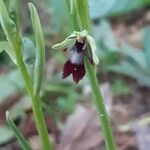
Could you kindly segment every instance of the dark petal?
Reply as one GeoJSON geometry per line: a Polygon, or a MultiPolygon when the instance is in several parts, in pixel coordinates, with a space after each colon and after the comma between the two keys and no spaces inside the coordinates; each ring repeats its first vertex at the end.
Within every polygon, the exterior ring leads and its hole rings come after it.
{"type": "Polygon", "coordinates": [[[74,82],[78,83],[84,76],[85,74],[85,68],[83,64],[81,65],[73,64],[72,73],[74,82]]]}
{"type": "Polygon", "coordinates": [[[72,64],[70,60],[69,60],[64,64],[62,77],[63,79],[68,77],[72,72],[72,64]]]}
{"type": "Polygon", "coordinates": [[[71,63],[71,62],[69,59],[64,65],[62,77],[63,79],[67,78],[70,74],[72,74],[74,82],[78,83],[84,76],[85,74],[85,68],[83,64],[79,64],[79,65],[71,63]]]}
{"type": "Polygon", "coordinates": [[[78,53],[82,52],[83,48],[84,48],[85,42],[81,43],[81,42],[76,41],[75,45],[78,53]]]}

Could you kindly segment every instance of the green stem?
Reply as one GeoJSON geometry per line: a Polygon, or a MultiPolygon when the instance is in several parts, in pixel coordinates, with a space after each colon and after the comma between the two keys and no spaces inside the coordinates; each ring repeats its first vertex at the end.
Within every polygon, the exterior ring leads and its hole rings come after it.
{"type": "Polygon", "coordinates": [[[103,102],[103,98],[101,93],[99,89],[99,84],[96,76],[95,69],[89,62],[86,57],[85,59],[85,63],[86,71],[87,71],[90,82],[90,84],[92,91],[95,102],[96,107],[98,114],[99,119],[101,124],[102,129],[105,142],[106,146],[106,149],[109,150],[115,150],[115,146],[113,138],[111,129],[110,124],[107,113],[105,107],[104,103],[103,102]]]}
{"type": "Polygon", "coordinates": [[[77,15],[76,9],[73,4],[74,4],[74,2],[73,0],[71,4],[70,1],[71,0],[65,0],[66,2],[67,10],[68,8],[69,19],[72,20],[72,23],[74,30],[78,30],[80,28],[78,22],[75,20],[77,20],[77,16],[76,13],[77,15]]]}
{"type": "MultiPolygon", "coordinates": [[[[86,71],[88,74],[89,79],[92,92],[94,97],[95,103],[97,109],[98,115],[101,125],[105,142],[107,150],[116,150],[115,145],[110,124],[108,117],[103,100],[103,98],[100,90],[99,89],[99,85],[97,77],[95,71],[95,67],[89,63],[88,59],[85,57],[84,61],[86,69],[86,71]]],[[[86,29],[87,31],[91,32],[91,28],[89,15],[88,8],[88,4],[87,0],[75,0],[77,12],[79,16],[81,25],[82,26],[82,30],[86,29]]]]}
{"type": "Polygon", "coordinates": [[[28,73],[22,58],[22,56],[20,52],[21,52],[20,44],[17,42],[15,45],[13,42],[13,46],[15,53],[17,64],[22,76],[27,90],[29,94],[32,101],[32,105],[34,117],[37,128],[39,135],[42,146],[42,149],[45,150],[51,150],[52,148],[51,144],[49,140],[48,132],[46,126],[43,114],[40,102],[40,99],[38,94],[34,96],[34,93],[31,79],[28,73]]]}

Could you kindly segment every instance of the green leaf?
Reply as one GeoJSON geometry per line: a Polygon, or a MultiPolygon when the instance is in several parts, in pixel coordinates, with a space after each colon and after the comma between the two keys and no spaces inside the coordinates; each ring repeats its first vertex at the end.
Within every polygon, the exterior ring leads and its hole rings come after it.
{"type": "Polygon", "coordinates": [[[0,53],[6,49],[8,48],[8,42],[4,41],[0,41],[0,53]]]}
{"type": "Polygon", "coordinates": [[[0,144],[2,144],[8,141],[12,138],[14,137],[14,135],[12,131],[6,126],[0,126],[0,144]]]}
{"type": "MultiPolygon", "coordinates": [[[[51,21],[50,19],[51,27],[53,30],[55,32],[61,29],[61,26],[62,28],[68,19],[68,16],[67,9],[65,5],[65,2],[62,0],[61,1],[57,0],[47,0],[48,2],[47,1],[49,8],[49,12],[51,16],[51,21]]],[[[68,29],[68,26],[67,27],[68,29]]]]}
{"type": "Polygon", "coordinates": [[[15,23],[14,24],[13,20],[10,19],[8,12],[4,3],[3,0],[0,0],[0,21],[3,29],[7,37],[7,40],[13,42],[17,35],[18,35],[15,23]]]}
{"type": "Polygon", "coordinates": [[[119,52],[112,51],[106,50],[103,51],[99,54],[101,55],[98,55],[100,62],[100,68],[99,68],[101,72],[103,68],[105,72],[105,70],[107,67],[107,66],[117,63],[120,59],[121,56],[119,52]]]}
{"type": "Polygon", "coordinates": [[[38,16],[37,11],[35,7],[32,3],[29,3],[29,6],[31,18],[34,31],[36,44],[36,57],[34,71],[34,91],[35,95],[40,92],[42,86],[44,74],[45,64],[45,48],[44,39],[41,26],[40,21],[38,16]]]}
{"type": "Polygon", "coordinates": [[[7,1],[7,2],[6,4],[6,0],[3,2],[5,2],[9,15],[10,19],[12,19],[16,25],[17,31],[20,31],[20,18],[19,20],[20,15],[19,10],[21,9],[19,9],[21,6],[21,2],[18,0],[13,0],[9,1],[11,0],[7,1]]]}
{"type": "Polygon", "coordinates": [[[92,19],[96,19],[108,16],[120,15],[125,13],[136,9],[140,7],[147,6],[149,6],[150,5],[150,1],[148,0],[89,0],[90,15],[92,19]]]}
{"type": "Polygon", "coordinates": [[[126,44],[124,46],[123,44],[121,51],[124,53],[122,54],[126,56],[124,57],[128,57],[132,59],[135,63],[141,67],[141,68],[146,69],[147,65],[146,67],[146,63],[143,51],[136,48],[134,48],[126,44]]]}
{"type": "Polygon", "coordinates": [[[125,0],[119,1],[121,0],[116,0],[115,4],[113,6],[108,12],[106,15],[108,16],[108,15],[110,16],[123,14],[136,9],[147,5],[147,6],[150,5],[150,1],[148,0],[125,0]]]}
{"type": "Polygon", "coordinates": [[[35,61],[35,55],[36,49],[33,43],[29,38],[25,37],[23,37],[22,40],[22,49],[23,59],[25,63],[25,64],[30,65],[34,65],[35,61]]]}
{"type": "Polygon", "coordinates": [[[94,37],[96,41],[100,46],[100,48],[104,48],[104,46],[106,50],[107,49],[112,50],[112,51],[117,49],[117,46],[115,38],[112,32],[111,25],[107,20],[104,19],[102,20],[97,24],[93,26],[93,31],[94,37]]]}
{"type": "Polygon", "coordinates": [[[12,70],[14,71],[10,71],[8,74],[4,74],[0,76],[0,103],[1,103],[9,96],[20,90],[23,90],[24,85],[21,77],[19,72],[17,71],[19,70],[12,70]]]}
{"type": "Polygon", "coordinates": [[[6,51],[15,64],[16,64],[16,61],[14,53],[12,49],[7,41],[0,41],[0,54],[4,49],[6,51]]]}
{"type": "MultiPolygon", "coordinates": [[[[69,7],[70,9],[70,13],[73,14],[74,11],[74,5],[76,5],[74,4],[74,0],[70,0],[70,7],[69,7]]],[[[67,0],[66,0],[67,1],[67,0]]],[[[68,1],[69,2],[69,1],[68,1]]],[[[67,2],[66,3],[67,3],[67,2]]]]}
{"type": "Polygon", "coordinates": [[[8,111],[6,113],[6,118],[8,123],[10,127],[13,131],[20,144],[23,149],[24,150],[32,150],[29,143],[28,142],[23,136],[22,134],[16,126],[13,121],[8,111]]]}
{"type": "Polygon", "coordinates": [[[150,86],[150,77],[147,73],[146,75],[146,72],[142,72],[144,71],[140,69],[142,68],[140,68],[136,66],[135,66],[129,62],[124,60],[119,64],[113,65],[107,67],[107,70],[110,71],[122,74],[135,78],[139,83],[143,85],[150,86]]]}
{"type": "Polygon", "coordinates": [[[111,9],[116,1],[117,0],[89,0],[89,5],[90,15],[92,19],[95,19],[99,17],[105,16],[107,12],[111,9]]]}
{"type": "Polygon", "coordinates": [[[35,55],[36,49],[33,43],[29,38],[25,37],[23,37],[22,40],[22,50],[23,60],[29,73],[32,79],[34,77],[34,73],[35,59],[36,56],[35,55]]]}
{"type": "Polygon", "coordinates": [[[147,67],[149,70],[150,66],[150,27],[148,27],[144,29],[144,36],[143,41],[144,51],[144,55],[147,63],[147,67]]]}
{"type": "Polygon", "coordinates": [[[96,53],[97,49],[95,41],[92,36],[87,35],[87,40],[91,48],[92,55],[94,63],[98,65],[99,64],[99,60],[96,53]]]}

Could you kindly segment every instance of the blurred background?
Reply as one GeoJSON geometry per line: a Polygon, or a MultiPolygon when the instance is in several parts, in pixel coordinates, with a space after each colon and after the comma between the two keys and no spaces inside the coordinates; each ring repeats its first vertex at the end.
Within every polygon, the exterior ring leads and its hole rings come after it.
{"type": "MultiPolygon", "coordinates": [[[[96,40],[98,49],[97,51],[100,63],[97,67],[97,74],[104,100],[111,122],[117,147],[117,150],[148,150],[150,146],[150,57],[150,0],[89,0],[89,7],[93,34],[96,40]]],[[[46,53],[45,84],[44,82],[41,105],[43,109],[48,130],[54,144],[55,150],[105,150],[102,134],[91,96],[91,92],[87,76],[78,84],[73,83],[71,77],[64,80],[61,79],[63,65],[70,55],[63,52],[52,50],[51,46],[56,43],[61,41],[73,31],[73,25],[68,14],[67,9],[65,4],[65,0],[45,0],[41,1],[33,0],[31,2],[35,4],[39,14],[45,39],[46,53]]],[[[15,65],[6,53],[3,51],[0,55],[0,150],[21,150],[13,133],[7,126],[5,118],[5,111],[10,110],[16,124],[25,136],[30,142],[34,150],[40,150],[40,146],[32,115],[31,104],[20,75],[15,65]]],[[[34,43],[34,37],[29,14],[28,4],[28,0],[18,1],[21,29],[24,36],[30,38],[34,43]]],[[[5,35],[0,25],[0,41],[5,40],[5,35]]],[[[32,68],[32,54],[29,58],[29,68],[32,68]]]]}

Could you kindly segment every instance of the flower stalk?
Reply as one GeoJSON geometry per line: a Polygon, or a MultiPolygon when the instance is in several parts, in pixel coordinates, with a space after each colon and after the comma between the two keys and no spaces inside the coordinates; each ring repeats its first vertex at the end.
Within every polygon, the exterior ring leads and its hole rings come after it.
{"type": "MultiPolygon", "coordinates": [[[[109,119],[105,108],[102,95],[99,89],[99,85],[94,66],[90,64],[87,58],[88,57],[84,57],[84,62],[86,70],[86,71],[88,74],[89,79],[91,88],[95,102],[95,103],[97,109],[98,115],[101,125],[104,138],[105,143],[106,145],[106,149],[109,150],[116,150],[115,145],[113,137],[109,119]]],[[[78,30],[82,31],[83,30],[87,30],[90,34],[91,32],[91,26],[90,21],[88,8],[88,4],[87,0],[74,0],[75,5],[74,6],[77,12],[76,16],[77,15],[79,18],[79,19],[75,21],[81,20],[78,22],[80,23],[80,27],[78,30]]]]}

